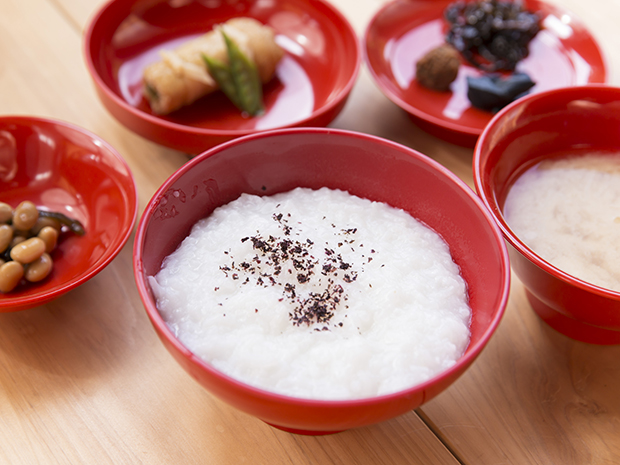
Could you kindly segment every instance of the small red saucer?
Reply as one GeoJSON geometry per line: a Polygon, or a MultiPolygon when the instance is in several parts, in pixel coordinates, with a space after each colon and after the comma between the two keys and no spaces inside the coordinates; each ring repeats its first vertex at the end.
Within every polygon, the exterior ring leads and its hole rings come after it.
{"type": "Polygon", "coordinates": [[[150,140],[173,149],[195,154],[233,138],[270,129],[297,126],[325,126],[333,120],[343,107],[356,79],[361,62],[361,46],[350,23],[328,2],[320,0],[295,0],[269,1],[251,0],[236,2],[190,0],[179,2],[164,0],[113,0],[106,3],[90,22],[85,34],[85,59],[99,97],[109,112],[129,129],[150,140]],[[159,50],[173,49],[181,43],[211,30],[215,24],[240,16],[253,18],[274,28],[277,42],[286,52],[279,64],[275,78],[264,87],[265,114],[247,119],[218,91],[192,104],[166,116],[154,115],[142,94],[142,73],[146,65],[159,59],[159,50]]]}
{"type": "MultiPolygon", "coordinates": [[[[365,33],[365,59],[372,75],[380,89],[389,99],[406,111],[417,125],[433,135],[459,145],[473,147],[480,134],[492,117],[492,113],[472,107],[467,97],[466,77],[481,74],[477,69],[463,62],[457,78],[448,92],[433,91],[422,86],[415,80],[415,63],[431,49],[445,42],[446,23],[443,17],[445,8],[454,0],[398,0],[388,4],[373,17],[365,33]]],[[[525,9],[541,12],[543,28],[530,44],[530,55],[518,65],[517,70],[525,72],[537,83],[529,92],[536,93],[556,88],[595,83],[605,83],[609,77],[606,62],[595,40],[581,22],[570,12],[537,0],[525,1],[525,9]]]]}

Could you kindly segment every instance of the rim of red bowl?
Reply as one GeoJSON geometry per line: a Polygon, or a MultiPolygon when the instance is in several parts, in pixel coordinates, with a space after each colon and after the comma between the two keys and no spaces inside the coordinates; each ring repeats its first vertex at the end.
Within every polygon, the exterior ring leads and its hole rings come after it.
{"type": "MultiPolygon", "coordinates": [[[[184,125],[165,120],[142,111],[129,104],[115,92],[110,89],[100,77],[90,52],[90,48],[93,31],[98,25],[99,20],[112,5],[119,3],[126,3],[126,0],[108,0],[95,14],[90,21],[85,33],[83,44],[83,51],[89,73],[99,89],[121,109],[150,124],[185,134],[211,136],[227,136],[238,137],[273,130],[243,129],[210,129],[184,125]]],[[[325,0],[311,0],[312,2],[321,4],[342,22],[351,38],[355,48],[355,64],[354,69],[346,84],[336,96],[329,101],[329,103],[314,111],[308,117],[280,126],[286,128],[305,125],[310,121],[317,119],[332,111],[345,100],[352,90],[360,71],[362,60],[362,52],[361,45],[356,33],[351,24],[343,14],[330,3],[325,0]]]]}
{"type": "Polygon", "coordinates": [[[375,136],[349,130],[322,128],[285,128],[266,131],[238,138],[216,146],[194,157],[168,178],[153,195],[149,201],[139,222],[135,238],[133,255],[134,275],[138,290],[149,318],[155,329],[166,337],[167,341],[189,360],[214,376],[229,383],[259,399],[277,400],[308,407],[317,406],[342,406],[353,407],[385,402],[402,397],[415,392],[423,391],[472,363],[486,345],[500,323],[508,301],[510,284],[510,270],[508,254],[501,231],[484,204],[472,189],[452,172],[434,160],[406,146],[375,136]],[[503,259],[505,279],[498,311],[494,318],[476,343],[467,347],[462,357],[451,367],[434,376],[428,380],[397,392],[373,397],[355,399],[331,400],[300,398],[277,393],[256,387],[233,378],[216,369],[195,355],[177,339],[166,324],[149,296],[148,286],[143,278],[142,255],[141,247],[148,225],[149,217],[160,196],[167,191],[174,182],[202,160],[235,145],[242,144],[249,140],[291,133],[312,133],[337,134],[365,139],[372,142],[406,149],[458,185],[479,208],[493,232],[503,259]]]}
{"type": "Polygon", "coordinates": [[[620,101],[620,89],[606,84],[594,83],[588,85],[559,88],[525,96],[511,103],[496,113],[484,129],[475,146],[473,158],[473,173],[475,186],[479,196],[499,227],[506,240],[525,258],[548,273],[574,286],[601,296],[610,297],[616,300],[620,300],[620,292],[613,291],[587,282],[571,275],[556,267],[542,258],[524,243],[511,229],[505,220],[503,213],[495,201],[495,197],[493,192],[493,201],[488,198],[486,184],[483,179],[482,171],[484,171],[482,164],[486,164],[486,159],[482,152],[482,145],[490,138],[489,134],[499,125],[506,114],[513,112],[532,101],[546,99],[554,95],[563,94],[576,96],[588,91],[603,92],[612,92],[617,94],[620,101]]]}
{"type": "Polygon", "coordinates": [[[78,125],[53,118],[18,115],[5,115],[0,117],[0,120],[8,120],[49,124],[64,127],[98,141],[98,145],[106,150],[124,166],[131,181],[132,188],[129,192],[133,198],[133,206],[128,203],[128,209],[131,213],[128,221],[124,222],[125,231],[117,240],[114,248],[108,248],[103,255],[104,259],[95,266],[68,280],[61,285],[51,290],[14,298],[9,295],[0,300],[0,311],[14,307],[25,309],[44,304],[66,293],[91,279],[109,265],[127,243],[137,219],[138,207],[138,196],[137,187],[132,173],[128,164],[116,149],[96,134],[78,125]]]}

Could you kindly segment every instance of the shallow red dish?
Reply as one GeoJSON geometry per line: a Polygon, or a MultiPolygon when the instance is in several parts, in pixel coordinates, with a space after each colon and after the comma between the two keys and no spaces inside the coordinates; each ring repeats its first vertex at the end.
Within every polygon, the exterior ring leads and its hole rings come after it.
{"type": "Polygon", "coordinates": [[[89,280],[106,267],[126,243],[135,223],[137,212],[137,195],[133,177],[127,165],[117,151],[95,135],[74,125],[55,120],[20,116],[0,116],[0,200],[14,207],[27,199],[46,210],[60,212],[81,222],[87,232],[84,236],[66,235],[51,254],[54,261],[52,273],[45,280],[38,283],[21,284],[12,292],[0,295],[0,312],[12,312],[45,304],[89,280]]]}
{"type": "Polygon", "coordinates": [[[272,1],[251,0],[236,2],[190,0],[181,2],[169,0],[112,0],[104,5],[91,21],[85,33],[85,59],[99,97],[109,112],[124,125],[138,134],[159,144],[192,154],[197,154],[213,146],[236,137],[274,128],[297,126],[324,126],[330,123],[342,109],[353,86],[361,63],[361,46],[349,22],[328,2],[320,0],[296,0],[272,1]],[[252,17],[274,28],[278,44],[285,49],[285,56],[279,64],[276,77],[264,87],[265,115],[246,119],[220,92],[216,92],[188,106],[166,116],[154,115],[141,92],[142,69],[149,63],[159,59],[158,50],[175,48],[182,42],[209,31],[214,25],[239,16],[252,17]]]}
{"type": "Polygon", "coordinates": [[[150,200],[139,223],[134,248],[134,272],[139,292],[147,313],[160,339],[181,366],[214,395],[240,410],[287,431],[306,434],[325,434],[384,421],[413,409],[433,398],[455,381],[473,362],[496,330],[504,311],[508,296],[510,272],[506,248],[499,229],[475,193],[449,170],[427,157],[411,149],[377,137],[346,131],[316,128],[279,130],[243,137],[218,146],[193,158],[170,177],[150,200]],[[208,215],[217,207],[235,199],[243,193],[269,195],[290,190],[299,186],[313,188],[327,187],[346,190],[355,195],[402,208],[434,229],[446,240],[468,286],[470,304],[473,311],[470,346],[455,365],[426,382],[394,394],[358,400],[340,401],[324,401],[295,398],[271,393],[239,382],[221,373],[194,355],[175,337],[158,312],[147,278],[159,271],[164,258],[176,249],[196,221],[208,215]]]}
{"type": "Polygon", "coordinates": [[[525,97],[502,110],[494,117],[482,134],[475,148],[473,167],[476,188],[510,244],[509,252],[513,270],[525,286],[528,299],[534,311],[554,329],[574,339],[595,344],[620,344],[620,293],[596,286],[571,276],[541,258],[515,235],[503,217],[502,209],[509,189],[522,172],[545,158],[567,153],[602,152],[620,153],[620,89],[603,85],[591,85],[553,90],[525,97]]]}
{"type": "MultiPolygon", "coordinates": [[[[454,0],[396,0],[382,8],[372,19],[365,33],[365,60],[373,77],[381,90],[389,99],[407,112],[415,124],[433,135],[459,145],[472,147],[493,114],[471,106],[467,97],[467,86],[466,77],[480,74],[479,70],[462,61],[458,76],[448,92],[433,91],[418,84],[415,78],[415,63],[431,49],[443,43],[446,29],[443,17],[444,10],[454,0]]],[[[523,3],[528,10],[541,12],[543,28],[529,45],[530,55],[518,65],[517,71],[527,72],[536,83],[529,93],[536,93],[556,88],[593,83],[606,83],[608,78],[607,64],[595,40],[581,22],[571,13],[558,7],[536,0],[527,0],[523,3]]]]}

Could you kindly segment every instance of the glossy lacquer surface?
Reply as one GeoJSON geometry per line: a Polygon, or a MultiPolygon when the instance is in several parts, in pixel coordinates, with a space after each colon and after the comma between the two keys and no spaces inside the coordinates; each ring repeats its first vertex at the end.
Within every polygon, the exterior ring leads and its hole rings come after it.
{"type": "Polygon", "coordinates": [[[581,341],[598,344],[620,344],[620,293],[598,287],[568,274],[541,258],[512,231],[502,212],[504,202],[512,184],[526,169],[547,158],[570,155],[576,156],[596,152],[615,154],[620,153],[620,89],[606,86],[589,86],[554,90],[531,96],[513,104],[498,114],[490,123],[481,136],[475,150],[474,175],[477,189],[495,217],[511,247],[511,262],[514,270],[526,287],[528,298],[533,308],[543,320],[562,333],[581,341]]]}
{"type": "Polygon", "coordinates": [[[165,146],[195,154],[224,141],[243,135],[274,128],[296,126],[326,126],[340,112],[355,82],[361,61],[361,49],[355,33],[347,20],[327,2],[320,0],[304,0],[227,2],[223,1],[207,2],[196,0],[179,3],[174,1],[114,0],[104,6],[91,22],[85,36],[85,53],[88,67],[99,95],[107,109],[122,123],[142,136],[165,146]],[[278,66],[275,77],[263,87],[265,113],[255,117],[246,117],[220,92],[215,92],[168,115],[154,115],[142,93],[142,74],[145,66],[161,59],[160,50],[173,50],[181,44],[209,31],[217,24],[241,16],[254,18],[274,29],[277,43],[286,51],[278,66]]]}
{"type": "MultiPolygon", "coordinates": [[[[447,92],[433,91],[419,84],[415,78],[416,62],[430,50],[445,42],[446,22],[443,16],[445,8],[452,2],[448,0],[398,0],[383,7],[372,19],[366,31],[365,40],[365,57],[372,74],[383,93],[412,117],[413,121],[428,132],[457,144],[472,147],[493,114],[473,107],[467,97],[467,77],[481,75],[480,71],[463,60],[457,77],[447,92]]],[[[577,17],[564,9],[536,0],[524,1],[525,9],[540,12],[542,29],[530,43],[529,56],[517,65],[516,72],[526,72],[536,84],[529,92],[534,93],[556,88],[593,83],[607,83],[608,73],[606,63],[594,38],[577,17]]]]}
{"type": "Polygon", "coordinates": [[[46,119],[27,117],[0,117],[0,198],[13,207],[28,199],[41,209],[61,213],[82,223],[86,232],[83,236],[68,233],[61,236],[58,246],[51,254],[54,263],[52,274],[39,283],[23,283],[10,293],[0,295],[0,311],[7,312],[21,310],[43,304],[63,294],[93,277],[113,259],[126,242],[136,219],[137,209],[136,190],[132,174],[124,161],[116,151],[94,134],[67,123],[46,119]]]}
{"type": "Polygon", "coordinates": [[[200,154],[172,175],[151,199],[139,224],[134,251],[134,269],[139,291],[148,314],[165,346],[188,372],[213,394],[241,410],[285,430],[310,434],[324,434],[380,422],[402,414],[427,402],[453,383],[472,363],[493,334],[503,314],[509,290],[509,267],[507,254],[500,231],[473,191],[447,170],[425,156],[406,147],[364,134],[328,129],[311,128],[274,131],[238,139],[200,154]],[[263,391],[233,380],[199,359],[181,344],[160,316],[147,279],[157,273],[165,256],[175,250],[196,221],[206,216],[215,208],[236,199],[242,193],[269,195],[299,187],[317,188],[324,187],[346,190],[352,194],[404,209],[439,233],[449,245],[451,253],[468,285],[469,302],[472,309],[471,340],[466,352],[453,366],[421,384],[391,395],[350,401],[323,401],[292,398],[263,391]]]}

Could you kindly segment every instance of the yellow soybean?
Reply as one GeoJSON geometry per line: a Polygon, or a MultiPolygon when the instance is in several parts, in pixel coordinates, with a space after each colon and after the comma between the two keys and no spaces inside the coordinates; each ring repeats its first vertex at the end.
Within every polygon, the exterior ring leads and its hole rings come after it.
{"type": "Polygon", "coordinates": [[[10,256],[13,260],[17,261],[23,264],[27,264],[32,262],[39,258],[45,251],[45,242],[41,239],[37,237],[33,237],[18,244],[11,249],[10,256]]]}
{"type": "Polygon", "coordinates": [[[4,252],[10,245],[13,238],[13,228],[8,225],[4,224],[0,226],[0,253],[4,252]]]}
{"type": "Polygon", "coordinates": [[[44,241],[45,245],[45,252],[49,253],[55,249],[59,235],[58,231],[51,226],[47,226],[40,230],[37,236],[44,241]]]}
{"type": "Polygon", "coordinates": [[[13,226],[17,229],[23,231],[28,231],[35,225],[39,215],[36,205],[32,202],[28,201],[22,201],[16,208],[13,215],[13,226]]]}
{"type": "Polygon", "coordinates": [[[0,266],[0,292],[4,293],[9,292],[15,288],[22,278],[24,274],[24,269],[22,264],[18,262],[13,261],[9,261],[0,266]]]}
{"type": "Polygon", "coordinates": [[[13,215],[13,210],[11,206],[3,202],[0,202],[0,223],[7,223],[12,219],[13,215]]]}
{"type": "Polygon", "coordinates": [[[49,254],[43,253],[39,258],[28,265],[25,270],[25,279],[31,282],[37,282],[42,280],[49,275],[52,269],[53,264],[52,259],[49,254]]]}

